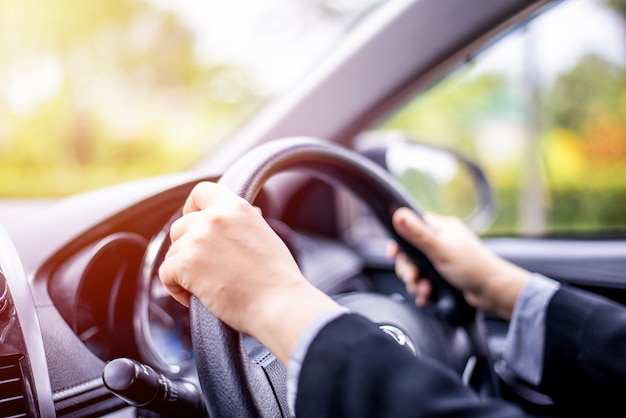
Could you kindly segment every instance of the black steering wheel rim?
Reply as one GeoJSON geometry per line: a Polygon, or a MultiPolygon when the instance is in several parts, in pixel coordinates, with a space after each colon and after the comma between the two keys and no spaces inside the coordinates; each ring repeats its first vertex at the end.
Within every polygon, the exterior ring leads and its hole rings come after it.
{"type": "MultiPolygon", "coordinates": [[[[360,154],[323,140],[306,137],[292,137],[269,142],[254,149],[242,157],[226,171],[218,181],[243,198],[252,203],[267,180],[277,173],[295,170],[309,174],[325,182],[351,191],[367,204],[393,239],[397,241],[401,249],[419,265],[425,276],[433,279],[435,311],[441,318],[457,325],[467,325],[474,320],[476,312],[466,302],[459,291],[444,281],[427,258],[396,233],[391,222],[391,216],[396,209],[403,206],[411,208],[421,216],[421,211],[395,179],[380,167],[360,154]]],[[[251,362],[242,346],[240,334],[219,320],[202,305],[197,298],[191,297],[190,320],[196,364],[210,416],[289,416],[284,391],[285,372],[275,371],[272,377],[272,368],[261,368],[251,362]]]]}

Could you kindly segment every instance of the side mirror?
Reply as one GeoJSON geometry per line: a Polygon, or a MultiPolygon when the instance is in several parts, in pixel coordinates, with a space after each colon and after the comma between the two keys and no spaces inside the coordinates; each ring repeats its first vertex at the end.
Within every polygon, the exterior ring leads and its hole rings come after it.
{"type": "Polygon", "coordinates": [[[404,133],[384,131],[385,132],[369,132],[357,137],[356,148],[360,152],[383,167],[402,183],[423,210],[458,217],[464,220],[469,227],[478,233],[483,232],[491,225],[495,217],[495,209],[491,187],[482,169],[475,163],[457,152],[424,144],[410,140],[404,133]]]}

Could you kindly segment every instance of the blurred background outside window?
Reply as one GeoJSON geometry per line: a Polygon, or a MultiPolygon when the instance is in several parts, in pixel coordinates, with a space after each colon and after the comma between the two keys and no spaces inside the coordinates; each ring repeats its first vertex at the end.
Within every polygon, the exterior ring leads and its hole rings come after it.
{"type": "MultiPolygon", "coordinates": [[[[191,168],[248,120],[259,108],[300,81],[363,15],[383,0],[92,0],[81,2],[66,0],[0,0],[0,199],[54,198],[119,182],[191,168]]],[[[500,39],[427,91],[421,93],[376,128],[403,131],[416,140],[454,149],[477,161],[486,171],[494,187],[498,217],[486,234],[612,234],[626,231],[626,0],[566,0],[500,39]]]]}
{"type": "Polygon", "coordinates": [[[257,109],[304,77],[357,19],[377,4],[378,0],[90,0],[84,1],[62,0],[0,0],[0,198],[45,197],[61,196],[131,179],[183,170],[194,165],[249,118],[257,109]]]}
{"type": "Polygon", "coordinates": [[[565,0],[495,42],[449,77],[417,97],[386,121],[378,128],[403,131],[416,140],[454,148],[475,160],[485,169],[495,191],[497,218],[487,234],[555,235],[570,234],[623,234],[626,230],[626,0],[565,0]]]}

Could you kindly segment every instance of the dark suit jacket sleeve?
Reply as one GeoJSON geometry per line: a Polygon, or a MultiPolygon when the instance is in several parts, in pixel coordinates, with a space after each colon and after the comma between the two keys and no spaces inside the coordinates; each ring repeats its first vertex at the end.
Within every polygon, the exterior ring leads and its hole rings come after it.
{"type": "Polygon", "coordinates": [[[553,296],[547,308],[544,360],[541,388],[558,402],[573,407],[579,413],[585,408],[591,408],[597,415],[600,405],[610,409],[617,405],[623,416],[626,403],[626,310],[624,306],[595,295],[571,287],[563,286],[553,296]]]}
{"type": "Polygon", "coordinates": [[[456,374],[435,362],[422,358],[416,358],[408,349],[397,344],[373,323],[358,314],[348,314],[335,319],[324,327],[310,345],[303,362],[299,380],[296,402],[296,414],[297,418],[318,417],[429,417],[433,416],[466,417],[517,417],[525,415],[513,405],[497,400],[482,400],[471,390],[464,386],[456,374]]]}

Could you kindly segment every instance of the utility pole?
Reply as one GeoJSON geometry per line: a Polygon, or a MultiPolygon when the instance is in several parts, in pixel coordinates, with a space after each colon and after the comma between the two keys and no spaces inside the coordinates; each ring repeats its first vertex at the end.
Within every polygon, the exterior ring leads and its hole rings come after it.
{"type": "Polygon", "coordinates": [[[526,139],[524,151],[522,158],[522,183],[520,191],[518,209],[520,233],[527,235],[538,235],[544,233],[546,226],[546,193],[545,195],[541,145],[541,130],[542,124],[540,112],[540,88],[536,63],[536,49],[534,35],[526,24],[525,30],[524,55],[524,93],[525,127],[526,139]]]}

